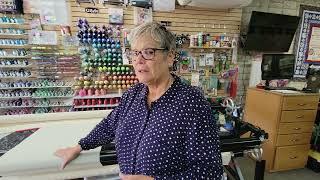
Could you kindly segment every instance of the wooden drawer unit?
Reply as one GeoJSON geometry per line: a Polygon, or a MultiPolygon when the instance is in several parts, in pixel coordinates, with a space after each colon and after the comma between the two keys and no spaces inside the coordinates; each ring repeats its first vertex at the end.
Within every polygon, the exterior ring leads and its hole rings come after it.
{"type": "Polygon", "coordinates": [[[308,109],[313,110],[317,108],[318,106],[319,99],[317,99],[312,96],[291,96],[293,97],[287,96],[289,97],[284,97],[283,100],[282,110],[295,110],[308,109]]]}
{"type": "Polygon", "coordinates": [[[310,145],[308,144],[306,145],[286,146],[282,147],[278,147],[276,150],[274,165],[274,169],[279,170],[285,170],[290,169],[301,168],[305,166],[307,160],[309,148],[310,145]]]}
{"type": "Polygon", "coordinates": [[[311,136],[318,107],[319,98],[319,94],[279,91],[271,91],[261,90],[254,88],[249,88],[247,92],[246,101],[245,114],[244,116],[246,121],[258,126],[269,134],[268,141],[263,144],[263,159],[266,160],[266,171],[273,172],[301,168],[305,166],[307,159],[311,136]]]}
{"type": "Polygon", "coordinates": [[[310,143],[311,133],[303,133],[299,134],[295,134],[283,135],[278,135],[277,139],[277,143],[276,146],[284,146],[295,145],[306,144],[310,143]]]}
{"type": "Polygon", "coordinates": [[[312,122],[315,120],[316,116],[316,111],[314,110],[297,110],[295,111],[282,111],[281,116],[280,122],[303,122],[307,121],[312,122]]]}
{"type": "Polygon", "coordinates": [[[278,131],[278,134],[292,134],[305,133],[312,132],[312,127],[313,129],[314,122],[301,122],[297,123],[280,123],[278,131]]]}

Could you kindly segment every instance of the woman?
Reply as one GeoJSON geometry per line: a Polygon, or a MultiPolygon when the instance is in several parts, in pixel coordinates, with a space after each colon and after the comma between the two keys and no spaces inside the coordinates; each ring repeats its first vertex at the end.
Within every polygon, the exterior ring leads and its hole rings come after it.
{"type": "Polygon", "coordinates": [[[81,151],[95,148],[115,140],[118,160],[122,179],[129,180],[176,179],[221,179],[222,167],[218,133],[209,104],[197,89],[182,83],[177,76],[171,74],[168,68],[172,66],[175,54],[175,38],[173,34],[157,23],[152,22],[140,25],[133,30],[131,38],[131,56],[136,75],[140,83],[132,87],[124,94],[118,107],[105,118],[84,138],[80,140],[78,145],[65,149],[58,150],[55,154],[63,159],[62,168],[79,155],[81,151]]]}

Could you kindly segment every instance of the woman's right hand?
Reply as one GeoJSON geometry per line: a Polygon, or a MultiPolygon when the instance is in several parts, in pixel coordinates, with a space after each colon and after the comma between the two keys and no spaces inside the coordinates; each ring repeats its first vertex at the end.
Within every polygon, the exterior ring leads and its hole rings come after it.
{"type": "Polygon", "coordinates": [[[63,160],[60,168],[63,169],[65,168],[67,164],[71,162],[73,160],[77,158],[82,150],[81,146],[79,145],[75,145],[77,146],[71,147],[60,149],[58,149],[54,154],[58,157],[59,157],[63,160]]]}

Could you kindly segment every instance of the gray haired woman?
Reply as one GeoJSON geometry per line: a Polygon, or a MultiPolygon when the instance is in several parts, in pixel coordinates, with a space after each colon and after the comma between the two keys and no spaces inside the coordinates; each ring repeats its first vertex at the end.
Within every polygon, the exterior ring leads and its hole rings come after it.
{"type": "Polygon", "coordinates": [[[153,22],[140,25],[131,32],[131,49],[130,54],[139,83],[129,89],[124,94],[119,105],[92,130],[87,136],[80,140],[76,146],[56,151],[56,155],[63,159],[62,168],[79,155],[82,150],[88,150],[115,141],[118,161],[121,173],[120,177],[125,180],[178,179],[221,179],[222,173],[222,165],[220,152],[218,131],[214,121],[212,112],[209,105],[197,88],[182,83],[179,77],[170,73],[169,69],[173,64],[175,53],[175,38],[172,33],[158,23],[153,22]]]}

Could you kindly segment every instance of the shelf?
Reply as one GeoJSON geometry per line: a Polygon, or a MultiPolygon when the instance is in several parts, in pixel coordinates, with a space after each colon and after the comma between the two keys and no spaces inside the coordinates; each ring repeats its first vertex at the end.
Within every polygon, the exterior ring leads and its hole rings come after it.
{"type": "Polygon", "coordinates": [[[55,105],[41,106],[34,106],[32,107],[39,108],[43,108],[56,107],[70,107],[74,105],[68,104],[64,105],[55,105]]]}
{"type": "Polygon", "coordinates": [[[0,23],[0,27],[3,28],[14,28],[25,29],[29,26],[27,24],[23,23],[0,23]]]}
{"type": "Polygon", "coordinates": [[[47,86],[45,87],[10,87],[6,88],[6,87],[1,88],[0,86],[0,90],[8,90],[23,89],[39,89],[54,88],[72,88],[72,86],[47,86]]]}
{"type": "Polygon", "coordinates": [[[17,65],[8,65],[6,66],[0,66],[0,68],[32,68],[32,65],[23,66],[17,65]]]}
{"type": "Polygon", "coordinates": [[[70,107],[73,105],[51,105],[47,106],[14,106],[0,107],[0,109],[5,109],[20,108],[42,108],[57,107],[70,107]]]}
{"type": "Polygon", "coordinates": [[[27,77],[0,77],[0,79],[25,79],[34,78],[31,76],[27,77]]]}
{"type": "Polygon", "coordinates": [[[57,98],[73,98],[73,96],[33,96],[32,99],[42,99],[57,98]]]}
{"type": "Polygon", "coordinates": [[[27,44],[25,45],[0,45],[0,49],[28,49],[31,47],[27,44]]]}
{"type": "Polygon", "coordinates": [[[18,96],[16,97],[0,97],[0,101],[1,100],[5,99],[3,100],[10,99],[18,99],[23,98],[21,99],[28,98],[32,98],[32,96],[18,96]]]}
{"type": "Polygon", "coordinates": [[[25,34],[1,34],[0,32],[0,38],[11,38],[24,39],[28,39],[28,36],[25,34]]]}
{"type": "MultiPolygon", "coordinates": [[[[191,76],[192,74],[192,72],[187,72],[189,73],[176,73],[179,74],[181,76],[191,76]]],[[[221,74],[209,74],[209,76],[204,75],[200,75],[201,78],[206,77],[214,76],[218,76],[221,74]]],[[[196,73],[198,72],[193,72],[196,73]]]]}
{"type": "Polygon", "coordinates": [[[26,108],[35,107],[33,106],[13,106],[1,107],[0,105],[0,109],[6,109],[19,108],[26,108]]]}
{"type": "Polygon", "coordinates": [[[0,59],[25,59],[30,58],[30,56],[0,56],[0,59]]]}
{"type": "Polygon", "coordinates": [[[0,25],[27,25],[23,23],[9,23],[1,22],[0,25]]]}
{"type": "Polygon", "coordinates": [[[187,48],[194,49],[233,49],[233,47],[189,47],[187,48]]]}
{"type": "Polygon", "coordinates": [[[15,97],[0,97],[0,100],[13,99],[27,98],[34,99],[42,99],[57,98],[73,98],[73,96],[57,96],[43,97],[37,96],[39,97],[33,96],[17,96],[15,97]]]}
{"type": "Polygon", "coordinates": [[[85,105],[87,106],[74,106],[75,109],[80,108],[102,108],[113,107],[117,107],[118,105],[119,104],[115,104],[111,105],[97,105],[91,106],[93,105],[89,106],[85,105]]]}
{"type": "Polygon", "coordinates": [[[98,99],[109,98],[113,98],[120,97],[123,95],[121,94],[115,93],[113,94],[109,94],[101,96],[75,96],[74,99],[98,99]]]}

